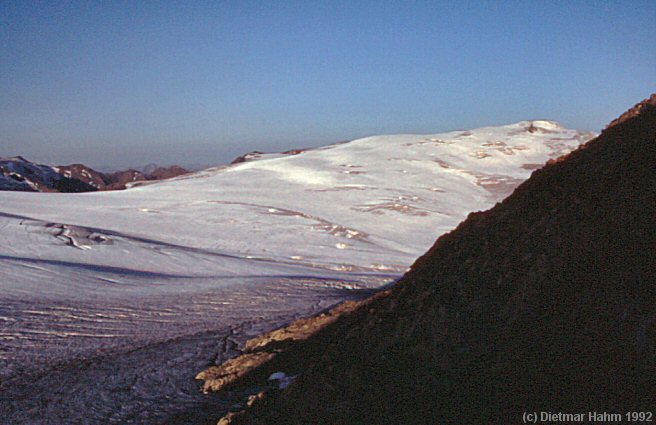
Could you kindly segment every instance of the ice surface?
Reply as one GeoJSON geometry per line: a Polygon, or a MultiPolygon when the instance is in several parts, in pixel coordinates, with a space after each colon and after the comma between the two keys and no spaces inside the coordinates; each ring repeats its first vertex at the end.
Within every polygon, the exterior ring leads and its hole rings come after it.
{"type": "Polygon", "coordinates": [[[0,192],[0,423],[62,423],[71,422],[138,423],[165,417],[202,401],[192,377],[209,362],[227,357],[249,335],[378,287],[397,277],[443,233],[452,229],[471,212],[489,208],[508,194],[539,165],[578,146],[593,134],[568,130],[551,121],[526,121],[506,126],[430,135],[377,136],[289,155],[261,155],[259,159],[119,191],[76,194],[0,192]]]}

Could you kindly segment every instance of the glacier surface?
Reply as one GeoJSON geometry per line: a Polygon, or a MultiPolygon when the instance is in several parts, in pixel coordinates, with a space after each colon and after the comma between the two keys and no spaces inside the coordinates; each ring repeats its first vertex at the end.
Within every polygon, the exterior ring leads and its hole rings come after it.
{"type": "Polygon", "coordinates": [[[317,312],[345,299],[360,297],[397,278],[442,234],[451,230],[471,212],[487,209],[502,199],[546,161],[571,151],[595,135],[563,128],[553,121],[525,121],[510,125],[430,135],[377,136],[286,155],[263,155],[257,159],[155,183],[136,185],[124,191],[74,194],[0,192],[0,423],[128,423],[161,422],[177,412],[208,402],[192,378],[198,370],[235,354],[244,339],[300,316],[317,312]]]}

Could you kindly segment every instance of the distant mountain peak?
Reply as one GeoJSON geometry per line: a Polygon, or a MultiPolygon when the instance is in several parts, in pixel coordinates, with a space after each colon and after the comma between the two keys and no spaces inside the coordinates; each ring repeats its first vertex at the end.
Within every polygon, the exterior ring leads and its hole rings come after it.
{"type": "Polygon", "coordinates": [[[0,158],[0,190],[17,191],[58,192],[85,192],[101,190],[112,190],[125,189],[127,185],[136,181],[149,180],[161,180],[189,173],[183,168],[178,166],[164,167],[155,167],[150,173],[143,173],[133,169],[109,174],[99,172],[83,164],[78,163],[67,165],[56,166],[34,163],[21,156],[14,156],[6,158],[0,158]]]}

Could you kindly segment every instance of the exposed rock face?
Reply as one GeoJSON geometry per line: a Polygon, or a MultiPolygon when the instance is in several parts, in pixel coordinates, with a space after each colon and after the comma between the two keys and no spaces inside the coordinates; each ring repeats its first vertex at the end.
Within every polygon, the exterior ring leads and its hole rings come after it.
{"type": "Polygon", "coordinates": [[[433,246],[394,287],[373,297],[304,341],[294,343],[265,366],[271,370],[283,364],[299,375],[293,384],[276,396],[262,398],[242,415],[231,415],[231,423],[333,423],[521,423],[523,412],[639,411],[653,407],[653,384],[656,378],[656,224],[656,108],[650,99],[636,113],[609,126],[602,135],[571,154],[537,171],[507,199],[489,211],[471,214],[456,230],[439,238],[433,246]]]}
{"type": "Polygon", "coordinates": [[[313,317],[298,319],[287,326],[261,335],[246,342],[241,355],[229,360],[218,366],[213,366],[197,375],[196,379],[204,381],[203,391],[219,391],[229,387],[240,379],[243,386],[245,380],[256,385],[280,369],[291,369],[298,370],[300,363],[292,365],[283,364],[286,356],[281,356],[282,363],[273,360],[281,353],[285,353],[290,344],[306,340],[312,335],[334,322],[342,315],[355,309],[361,303],[356,301],[347,301],[329,311],[313,317]]]}
{"type": "Polygon", "coordinates": [[[146,176],[141,172],[137,170],[133,169],[128,169],[130,170],[121,171],[109,174],[107,176],[111,183],[107,186],[109,190],[125,189],[127,184],[132,183],[138,181],[142,181],[147,180],[146,176]]]}
{"type": "Polygon", "coordinates": [[[111,180],[108,176],[82,164],[72,164],[70,165],[54,167],[56,171],[65,176],[69,176],[71,178],[76,179],[99,190],[106,190],[107,185],[111,183],[111,180]]]}
{"type": "Polygon", "coordinates": [[[127,185],[138,181],[159,180],[176,177],[181,175],[188,174],[187,170],[179,166],[173,166],[169,167],[157,167],[155,168],[149,167],[153,170],[146,170],[143,172],[133,169],[113,173],[106,175],[110,182],[106,189],[110,190],[125,189],[127,185]]]}
{"type": "Polygon", "coordinates": [[[179,166],[176,165],[168,167],[158,167],[151,171],[147,173],[148,179],[151,180],[159,180],[171,178],[175,177],[189,173],[189,171],[179,166]]]}

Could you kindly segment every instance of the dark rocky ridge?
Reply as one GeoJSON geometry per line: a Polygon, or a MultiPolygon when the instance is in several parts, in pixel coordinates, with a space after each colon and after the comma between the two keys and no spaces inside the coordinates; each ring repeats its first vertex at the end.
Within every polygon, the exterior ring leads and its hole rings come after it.
{"type": "Polygon", "coordinates": [[[168,167],[157,167],[151,171],[145,171],[149,179],[154,180],[159,180],[171,178],[175,177],[189,173],[189,171],[182,167],[175,165],[168,167]]]}
{"type": "Polygon", "coordinates": [[[512,195],[489,211],[471,214],[457,229],[439,238],[435,244],[394,287],[372,297],[303,341],[268,348],[277,353],[270,361],[240,378],[246,387],[265,380],[273,370],[299,376],[288,389],[257,396],[248,410],[224,419],[222,423],[314,423],[337,424],[368,423],[522,423],[522,412],[620,412],[653,409],[656,368],[656,223],[656,99],[654,95],[629,117],[615,121],[594,141],[535,172],[512,195]]]}
{"type": "Polygon", "coordinates": [[[57,172],[65,176],[68,176],[72,179],[76,179],[83,183],[91,186],[97,190],[104,190],[106,186],[112,183],[112,178],[104,174],[82,164],[73,164],[69,165],[55,167],[57,172]]]}
{"type": "Polygon", "coordinates": [[[107,175],[110,182],[107,186],[107,190],[116,190],[125,189],[129,183],[132,183],[138,181],[142,181],[149,180],[145,174],[140,171],[133,169],[127,169],[129,170],[120,171],[108,174],[107,175]]]}
{"type": "Polygon", "coordinates": [[[638,115],[643,111],[643,108],[648,108],[652,107],[656,105],[656,92],[648,98],[638,103],[615,120],[611,121],[606,128],[609,128],[614,126],[638,115]]]}

